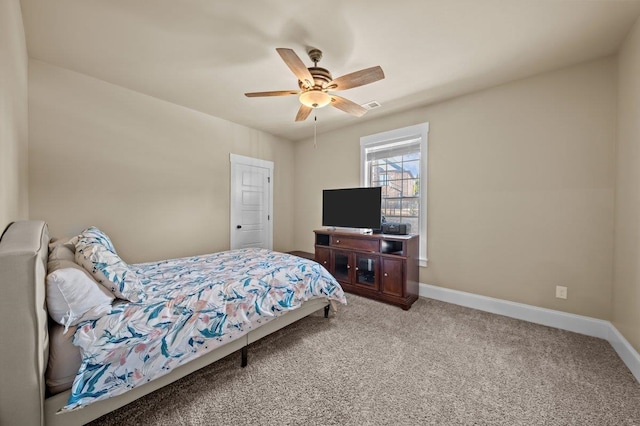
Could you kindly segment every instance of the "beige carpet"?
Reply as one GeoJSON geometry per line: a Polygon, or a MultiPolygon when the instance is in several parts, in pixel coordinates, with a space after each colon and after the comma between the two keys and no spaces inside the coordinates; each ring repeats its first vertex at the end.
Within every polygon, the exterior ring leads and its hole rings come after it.
{"type": "Polygon", "coordinates": [[[640,386],[606,341],[427,299],[419,299],[409,311],[348,294],[348,305],[327,320],[319,312],[250,346],[248,367],[240,368],[240,353],[234,354],[167,387],[97,420],[92,425],[235,425],[622,425],[640,425],[640,386]]]}

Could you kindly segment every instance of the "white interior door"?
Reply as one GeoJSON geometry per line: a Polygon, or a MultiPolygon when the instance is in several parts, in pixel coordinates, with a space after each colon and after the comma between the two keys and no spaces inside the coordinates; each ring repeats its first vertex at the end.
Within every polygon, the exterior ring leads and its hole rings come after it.
{"type": "Polygon", "coordinates": [[[231,201],[230,224],[230,241],[231,249],[254,247],[272,249],[272,227],[273,219],[272,214],[273,162],[231,154],[231,201]]]}

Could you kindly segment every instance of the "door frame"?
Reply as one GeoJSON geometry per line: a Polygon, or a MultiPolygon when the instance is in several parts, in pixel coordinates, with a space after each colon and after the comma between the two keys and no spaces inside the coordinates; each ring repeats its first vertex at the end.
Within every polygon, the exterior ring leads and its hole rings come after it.
{"type": "Polygon", "coordinates": [[[269,191],[268,198],[267,248],[273,250],[273,222],[274,218],[273,207],[273,200],[274,162],[230,153],[230,161],[231,165],[230,172],[230,215],[229,219],[230,239],[230,248],[233,248],[236,242],[236,238],[235,225],[233,219],[237,214],[235,206],[236,204],[234,199],[235,193],[234,187],[235,183],[234,178],[237,166],[242,165],[269,169],[268,190],[269,191]]]}

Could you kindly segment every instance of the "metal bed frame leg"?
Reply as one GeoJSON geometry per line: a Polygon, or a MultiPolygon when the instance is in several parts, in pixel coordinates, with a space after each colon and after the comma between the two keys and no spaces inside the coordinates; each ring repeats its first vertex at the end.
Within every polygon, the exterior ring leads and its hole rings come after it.
{"type": "Polygon", "coordinates": [[[248,346],[244,346],[241,350],[241,367],[243,368],[247,366],[248,348],[248,346]]]}
{"type": "MultiPolygon", "coordinates": [[[[247,366],[248,362],[248,345],[245,345],[241,350],[241,367],[243,368],[247,366]]],[[[328,305],[324,307],[324,317],[327,318],[329,317],[330,307],[331,309],[331,304],[328,304],[328,305]]]]}

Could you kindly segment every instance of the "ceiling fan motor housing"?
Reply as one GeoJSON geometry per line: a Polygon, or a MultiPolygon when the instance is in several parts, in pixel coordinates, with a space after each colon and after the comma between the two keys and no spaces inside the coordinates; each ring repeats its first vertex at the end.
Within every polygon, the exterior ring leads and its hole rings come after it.
{"type": "MultiPolygon", "coordinates": [[[[314,79],[314,85],[313,89],[322,89],[326,88],[329,83],[333,80],[331,73],[327,69],[319,67],[309,67],[308,69],[314,79]]],[[[299,87],[304,90],[307,89],[301,81],[298,81],[299,87]]]]}

